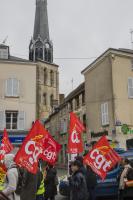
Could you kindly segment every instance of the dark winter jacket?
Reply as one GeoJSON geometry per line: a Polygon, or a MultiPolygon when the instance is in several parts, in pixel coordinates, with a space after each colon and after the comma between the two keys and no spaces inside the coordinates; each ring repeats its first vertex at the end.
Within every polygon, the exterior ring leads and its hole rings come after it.
{"type": "Polygon", "coordinates": [[[48,170],[47,168],[46,176],[44,181],[45,189],[45,195],[44,193],[45,198],[49,198],[54,197],[57,193],[57,187],[55,181],[57,173],[56,169],[54,168],[49,168],[48,170]]]}
{"type": "Polygon", "coordinates": [[[85,177],[82,173],[81,171],[79,171],[75,172],[69,179],[70,189],[70,200],[84,200],[88,199],[87,185],[86,182],[85,177]]]}
{"type": "Polygon", "coordinates": [[[21,196],[21,200],[36,200],[37,187],[38,183],[38,172],[37,174],[33,174],[25,170],[23,177],[23,184],[21,196]]]}
{"type": "Polygon", "coordinates": [[[87,187],[88,189],[93,188],[97,185],[97,179],[96,175],[88,165],[86,172],[86,177],[87,187]]]}

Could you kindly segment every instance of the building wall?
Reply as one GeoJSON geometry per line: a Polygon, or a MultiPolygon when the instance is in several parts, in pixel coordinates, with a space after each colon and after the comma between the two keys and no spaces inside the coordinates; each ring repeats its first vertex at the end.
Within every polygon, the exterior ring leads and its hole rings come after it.
{"type": "Polygon", "coordinates": [[[125,52],[118,50],[107,50],[109,51],[96,60],[94,64],[91,65],[92,68],[87,70],[84,74],[85,76],[85,82],[86,104],[87,122],[88,132],[88,136],[92,132],[90,139],[90,142],[97,141],[103,134],[108,133],[108,139],[111,140],[110,143],[113,147],[127,148],[127,142],[129,142],[131,147],[133,144],[129,139],[133,139],[133,98],[129,98],[128,93],[128,78],[133,78],[133,73],[132,69],[133,65],[133,55],[129,52],[125,52]],[[108,107],[109,125],[102,126],[101,104],[106,102],[108,103],[108,107]],[[123,134],[123,124],[125,124],[128,126],[129,130],[127,134],[123,134]]]}
{"type": "Polygon", "coordinates": [[[133,126],[133,99],[130,99],[128,96],[128,78],[131,77],[133,78],[133,72],[131,68],[132,64],[131,63],[131,58],[129,57],[125,57],[115,56],[115,58],[112,63],[113,81],[113,89],[115,104],[115,118],[116,120],[120,120],[123,123],[133,126]]]}
{"type": "Polygon", "coordinates": [[[34,64],[19,63],[5,62],[0,62],[0,111],[11,110],[24,111],[25,113],[25,130],[27,130],[30,128],[31,128],[32,123],[36,118],[36,65],[34,64]],[[15,78],[20,81],[19,82],[20,90],[19,89],[20,94],[18,98],[10,97],[5,97],[6,80],[10,78],[15,78]]]}
{"type": "Polygon", "coordinates": [[[56,65],[46,63],[42,62],[38,62],[37,65],[37,101],[38,113],[37,113],[39,118],[43,120],[47,119],[51,113],[52,113],[53,109],[50,102],[50,96],[53,95],[53,99],[57,101],[57,106],[59,102],[59,77],[58,66],[56,65]],[[53,71],[53,85],[51,85],[51,81],[50,74],[51,71],[53,71]],[[46,94],[46,104],[44,101],[44,94],[46,94]],[[46,71],[46,77],[45,75],[44,68],[46,71]]]}
{"type": "Polygon", "coordinates": [[[112,75],[111,62],[110,57],[107,57],[99,63],[92,69],[85,74],[85,83],[86,103],[86,109],[87,119],[88,133],[89,135],[91,130],[92,131],[96,133],[104,130],[104,127],[102,127],[101,114],[101,104],[107,102],[109,107],[109,127],[107,127],[105,128],[110,130],[112,129],[114,124],[113,113],[113,104],[112,100],[113,96],[112,91],[112,75]]]}
{"type": "MultiPolygon", "coordinates": [[[[83,115],[86,115],[86,109],[85,102],[82,102],[82,95],[84,92],[84,88],[82,92],[79,92],[79,94],[75,96],[74,94],[72,98],[66,100],[62,105],[59,106],[58,111],[53,113],[46,122],[45,125],[45,126],[50,132],[53,137],[62,145],[62,149],[60,154],[59,155],[58,164],[64,166],[66,166],[68,161],[67,150],[68,139],[69,121],[69,114],[71,111],[75,112],[78,117],[83,121],[83,115]],[[79,105],[77,106],[75,98],[79,97],[79,105]],[[73,106],[73,108],[70,107],[71,103],[73,106]]],[[[86,142],[87,142],[86,133],[83,133],[83,141],[86,142]]]]}
{"type": "MultiPolygon", "coordinates": [[[[113,81],[114,108],[115,112],[114,114],[115,118],[115,121],[120,121],[122,125],[123,124],[127,124],[129,127],[133,128],[133,99],[129,98],[128,95],[128,78],[131,77],[133,78],[133,72],[131,68],[132,67],[132,63],[131,62],[132,58],[130,57],[122,56],[118,56],[116,55],[112,63],[113,81]]],[[[126,147],[126,140],[129,139],[133,138],[133,134],[130,134],[124,135],[121,130],[121,126],[120,128],[117,128],[117,132],[116,139],[120,142],[120,146],[124,148],[126,147]]]]}

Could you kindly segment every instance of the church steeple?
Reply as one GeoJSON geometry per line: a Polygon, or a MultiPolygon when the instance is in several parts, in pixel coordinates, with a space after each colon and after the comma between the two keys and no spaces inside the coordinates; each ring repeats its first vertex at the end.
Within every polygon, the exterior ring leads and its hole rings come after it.
{"type": "Polygon", "coordinates": [[[29,59],[33,61],[41,60],[52,63],[53,61],[53,46],[51,40],[50,42],[49,31],[48,19],[47,8],[47,0],[36,0],[36,10],[34,28],[34,32],[33,37],[31,40],[29,47],[29,59]]]}

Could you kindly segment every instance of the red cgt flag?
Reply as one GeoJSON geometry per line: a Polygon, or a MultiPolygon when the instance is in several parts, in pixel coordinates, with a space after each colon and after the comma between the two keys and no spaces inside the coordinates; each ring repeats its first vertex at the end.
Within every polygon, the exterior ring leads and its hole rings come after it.
{"type": "Polygon", "coordinates": [[[41,157],[43,152],[43,144],[48,133],[47,132],[44,128],[42,124],[37,120],[34,124],[32,128],[27,136],[24,141],[22,145],[22,146],[18,152],[15,157],[15,160],[16,164],[27,169],[30,172],[34,174],[36,174],[38,166],[38,161],[41,157]]]}
{"type": "Polygon", "coordinates": [[[73,112],[71,112],[70,115],[70,125],[69,132],[68,147],[68,153],[73,154],[82,153],[83,151],[83,146],[81,134],[84,130],[85,132],[85,128],[81,122],[73,112]]]}
{"type": "Polygon", "coordinates": [[[108,141],[104,135],[97,143],[93,148],[84,158],[84,163],[90,166],[95,173],[97,174],[104,180],[107,174],[107,172],[111,170],[116,164],[117,163],[121,160],[121,158],[110,146],[108,141]]]}
{"type": "Polygon", "coordinates": [[[0,152],[0,160],[4,159],[5,154],[6,154],[10,153],[13,149],[13,146],[9,140],[8,135],[6,129],[4,129],[3,138],[1,143],[0,152]]]}
{"type": "Polygon", "coordinates": [[[60,152],[62,146],[54,140],[52,136],[51,137],[50,133],[48,133],[45,140],[44,139],[44,143],[43,145],[44,149],[43,153],[41,157],[44,161],[48,161],[46,162],[53,164],[53,166],[56,162],[58,157],[58,153],[60,152]]]}

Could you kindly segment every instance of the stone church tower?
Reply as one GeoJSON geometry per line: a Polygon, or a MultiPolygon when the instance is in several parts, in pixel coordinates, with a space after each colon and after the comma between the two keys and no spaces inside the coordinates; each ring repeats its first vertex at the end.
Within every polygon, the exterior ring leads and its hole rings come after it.
{"type": "Polygon", "coordinates": [[[53,45],[51,41],[50,42],[49,31],[48,19],[47,6],[47,0],[36,0],[36,9],[34,26],[34,30],[33,37],[30,42],[29,49],[29,60],[30,60],[37,63],[37,100],[36,98],[37,104],[37,118],[42,119],[40,120],[45,121],[58,105],[59,101],[59,75],[58,68],[59,66],[53,63],[53,45]]]}
{"type": "Polygon", "coordinates": [[[34,28],[34,32],[33,37],[31,40],[29,47],[29,59],[33,61],[42,60],[51,63],[53,62],[53,45],[51,41],[50,42],[49,31],[48,19],[47,8],[47,0],[36,0],[36,10],[34,28]]]}

